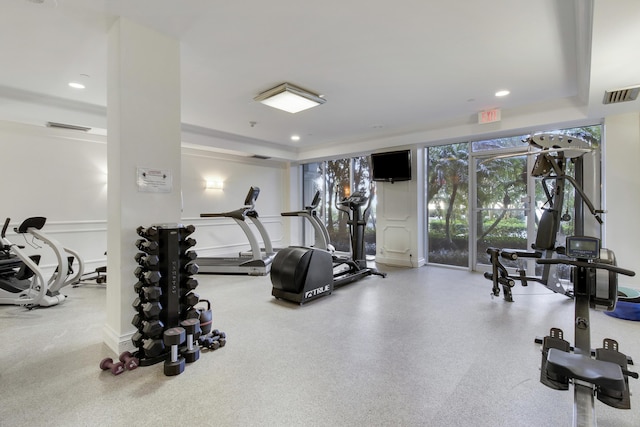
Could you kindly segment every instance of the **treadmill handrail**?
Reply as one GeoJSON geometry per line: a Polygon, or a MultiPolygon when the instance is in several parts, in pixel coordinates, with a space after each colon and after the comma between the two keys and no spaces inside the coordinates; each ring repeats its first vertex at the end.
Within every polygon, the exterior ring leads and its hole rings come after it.
{"type": "Polygon", "coordinates": [[[314,230],[314,236],[315,238],[314,247],[320,249],[329,250],[330,240],[328,233],[325,226],[320,220],[317,215],[315,210],[301,210],[303,211],[286,212],[282,212],[280,216],[297,216],[307,218],[310,222],[314,230]]]}
{"type": "Polygon", "coordinates": [[[203,213],[199,216],[203,218],[210,217],[221,217],[237,219],[243,221],[245,221],[247,214],[253,209],[246,207],[242,207],[244,208],[237,209],[233,211],[218,213],[203,213]]]}

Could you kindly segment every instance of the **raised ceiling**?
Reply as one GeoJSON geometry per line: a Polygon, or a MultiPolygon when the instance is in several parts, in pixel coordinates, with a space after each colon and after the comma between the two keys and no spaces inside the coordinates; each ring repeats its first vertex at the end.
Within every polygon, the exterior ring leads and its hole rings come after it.
{"type": "Polygon", "coordinates": [[[207,0],[4,0],[0,9],[0,120],[42,124],[53,121],[105,129],[106,125],[107,31],[120,16],[180,40],[183,139],[187,142],[293,160],[326,156],[332,153],[373,150],[396,145],[452,140],[463,136],[505,132],[512,129],[533,130],[545,124],[596,121],[607,115],[640,110],[639,101],[603,106],[604,90],[640,84],[640,64],[636,54],[640,41],[640,3],[636,0],[471,0],[449,1],[400,0],[392,2],[355,0],[310,2],[285,0],[239,2],[207,0]],[[286,81],[321,93],[328,101],[323,105],[293,115],[252,101],[258,93],[286,81]],[[482,110],[501,107],[503,120],[500,124],[477,125],[477,113],[482,110]],[[69,88],[66,83],[75,80],[87,85],[82,91],[69,88]],[[502,88],[512,91],[508,97],[496,98],[493,94],[502,88]],[[299,142],[289,139],[294,134],[301,136],[299,142]]]}

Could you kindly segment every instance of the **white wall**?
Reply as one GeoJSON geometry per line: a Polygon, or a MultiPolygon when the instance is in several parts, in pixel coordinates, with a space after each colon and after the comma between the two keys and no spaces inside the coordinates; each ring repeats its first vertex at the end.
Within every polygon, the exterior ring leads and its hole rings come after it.
{"type": "MultiPolygon", "coordinates": [[[[0,219],[11,218],[10,231],[28,217],[43,216],[48,219],[43,231],[64,245],[81,253],[91,272],[99,265],[106,265],[106,225],[107,169],[106,146],[104,137],[41,127],[0,122],[0,146],[2,157],[0,168],[0,192],[3,202],[0,211],[0,219]]],[[[42,266],[49,267],[55,262],[49,251],[43,253],[42,266]]],[[[24,238],[8,232],[7,237],[13,242],[23,244],[24,238]]]]}
{"type": "Polygon", "coordinates": [[[628,285],[636,288],[640,287],[640,261],[638,257],[638,246],[640,242],[640,223],[637,219],[640,215],[640,114],[636,113],[607,117],[605,121],[604,132],[604,187],[605,207],[607,212],[604,216],[604,245],[615,252],[617,260],[617,264],[621,267],[636,271],[637,275],[633,277],[619,276],[619,284],[623,286],[628,285]]]}
{"type": "MultiPolygon", "coordinates": [[[[274,246],[288,245],[288,234],[284,228],[280,212],[288,209],[285,202],[288,198],[287,182],[288,170],[285,165],[274,161],[229,156],[206,151],[183,149],[182,153],[183,195],[183,223],[196,225],[196,231],[193,236],[198,242],[196,249],[199,255],[209,256],[235,253],[249,248],[248,241],[234,220],[223,218],[199,218],[200,213],[214,213],[231,211],[242,207],[249,188],[254,185],[260,188],[260,194],[256,203],[256,209],[262,222],[267,230],[274,246]],[[223,189],[205,189],[205,183],[207,179],[223,181],[223,189]]],[[[254,227],[250,224],[260,242],[263,243],[254,227]]]]}
{"type": "MultiPolygon", "coordinates": [[[[107,199],[107,152],[106,137],[79,132],[0,121],[0,150],[3,160],[0,166],[0,192],[3,202],[0,211],[0,220],[11,217],[10,231],[26,218],[32,216],[44,216],[49,219],[43,230],[64,245],[79,252],[87,263],[86,270],[93,271],[96,267],[106,265],[107,199]]],[[[281,211],[289,210],[288,192],[289,172],[285,164],[273,161],[239,157],[182,148],[183,223],[196,225],[197,230],[193,237],[199,242],[195,248],[200,255],[231,253],[248,248],[248,243],[240,229],[233,221],[225,219],[200,219],[200,213],[230,211],[241,207],[250,186],[258,186],[262,190],[255,206],[275,245],[288,245],[289,233],[284,230],[281,211]],[[205,190],[204,183],[208,177],[224,180],[224,190],[205,190]]],[[[53,267],[53,257],[46,253],[40,264],[46,267],[53,267]]],[[[9,231],[8,238],[17,243],[24,242],[21,237],[9,231]]],[[[132,234],[132,245],[138,237],[132,234]]]]}

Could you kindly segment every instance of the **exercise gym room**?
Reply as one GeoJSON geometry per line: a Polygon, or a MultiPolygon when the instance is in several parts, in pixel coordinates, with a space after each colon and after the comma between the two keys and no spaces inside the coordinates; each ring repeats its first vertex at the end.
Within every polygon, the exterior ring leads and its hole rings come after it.
{"type": "Polygon", "coordinates": [[[640,264],[639,259],[640,165],[640,4],[637,0],[343,1],[305,2],[284,0],[242,2],[147,0],[3,0],[0,6],[0,120],[2,252],[0,270],[0,426],[392,426],[581,426],[636,427],[640,424],[640,264]]]}

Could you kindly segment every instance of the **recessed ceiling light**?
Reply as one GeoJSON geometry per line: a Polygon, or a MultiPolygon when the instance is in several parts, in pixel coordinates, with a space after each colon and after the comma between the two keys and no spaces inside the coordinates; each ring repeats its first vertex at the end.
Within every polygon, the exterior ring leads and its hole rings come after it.
{"type": "Polygon", "coordinates": [[[292,135],[291,138],[292,141],[298,141],[300,140],[300,136],[298,135],[292,135]]]}
{"type": "Polygon", "coordinates": [[[72,82],[68,83],[69,86],[76,89],[85,89],[85,85],[82,84],[77,82],[72,82]]]}
{"type": "Polygon", "coordinates": [[[510,91],[508,90],[499,90],[501,91],[497,91],[495,94],[496,97],[501,97],[506,96],[510,94],[510,91]]]}

